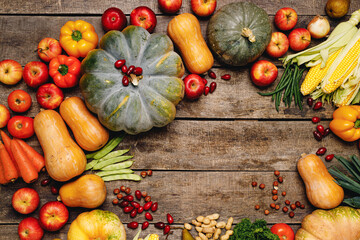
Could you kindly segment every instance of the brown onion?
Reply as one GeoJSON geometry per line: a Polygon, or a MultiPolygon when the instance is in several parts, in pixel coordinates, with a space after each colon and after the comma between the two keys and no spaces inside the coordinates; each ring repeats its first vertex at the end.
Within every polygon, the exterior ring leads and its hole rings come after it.
{"type": "Polygon", "coordinates": [[[311,20],[307,27],[310,33],[312,38],[319,39],[324,37],[329,33],[330,29],[330,25],[328,20],[324,17],[317,15],[311,20]]]}

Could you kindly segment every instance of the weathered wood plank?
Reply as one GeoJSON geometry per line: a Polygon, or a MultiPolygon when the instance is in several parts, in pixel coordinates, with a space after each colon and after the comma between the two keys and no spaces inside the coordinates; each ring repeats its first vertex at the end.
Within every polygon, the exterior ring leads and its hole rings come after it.
{"type": "MultiPolygon", "coordinates": [[[[44,0],[24,1],[18,0],[13,0],[9,1],[0,1],[0,13],[3,14],[102,14],[108,7],[119,7],[125,14],[130,14],[135,7],[142,6],[150,7],[155,13],[160,14],[162,13],[158,7],[157,0],[128,0],[116,1],[106,0],[102,1],[90,0],[92,1],[82,0],[79,1],[63,0],[58,1],[44,0]]],[[[256,0],[251,0],[256,4],[266,10],[268,14],[275,14],[277,10],[283,7],[291,7],[295,9],[299,15],[310,15],[325,14],[324,8],[326,4],[327,0],[314,1],[308,0],[301,1],[291,0],[286,1],[282,0],[281,1],[275,0],[268,1],[256,0]]],[[[178,13],[191,12],[190,1],[183,1],[182,7],[178,13]]],[[[352,1],[350,7],[349,13],[350,13],[360,8],[360,2],[356,1],[352,1]]],[[[235,2],[232,0],[219,0],[217,3],[217,10],[228,3],[235,2]]]]}
{"type": "MultiPolygon", "coordinates": [[[[108,210],[117,214],[123,223],[127,223],[135,220],[139,222],[145,221],[144,214],[139,215],[134,219],[130,218],[128,214],[124,214],[119,206],[113,206],[112,201],[115,197],[112,192],[114,188],[118,188],[122,185],[132,188],[132,193],[136,190],[145,191],[152,197],[152,201],[158,202],[159,206],[158,211],[150,213],[154,216],[153,223],[166,220],[166,214],[171,213],[176,223],[183,224],[200,215],[206,215],[218,212],[222,218],[234,217],[234,223],[245,217],[252,219],[263,218],[270,224],[281,222],[292,223],[300,223],[304,216],[314,210],[307,201],[302,181],[297,172],[281,172],[285,182],[279,185],[279,192],[287,191],[286,198],[280,195],[276,203],[283,207],[287,198],[292,202],[299,201],[305,204],[307,208],[295,210],[295,217],[291,218],[280,210],[272,210],[269,206],[272,201],[272,183],[277,179],[272,172],[242,172],[234,171],[224,172],[202,171],[197,172],[183,171],[155,171],[152,177],[147,177],[138,183],[123,181],[107,182],[107,198],[105,202],[100,208],[108,210]],[[266,184],[265,190],[261,190],[250,185],[252,181],[266,184]],[[264,216],[264,209],[269,209],[271,214],[264,216]],[[257,203],[262,208],[257,211],[253,208],[257,203]]],[[[21,180],[14,184],[0,188],[2,199],[0,203],[0,223],[18,223],[25,217],[15,212],[11,206],[11,196],[17,189],[27,186],[21,180]]],[[[56,197],[50,193],[50,187],[41,187],[39,181],[32,185],[39,193],[41,205],[49,201],[56,201],[56,197]]],[[[73,208],[70,212],[70,223],[80,213],[87,209],[73,208]]],[[[30,215],[31,216],[38,216],[39,209],[30,215]]],[[[42,174],[41,179],[46,175],[42,174]]]]}

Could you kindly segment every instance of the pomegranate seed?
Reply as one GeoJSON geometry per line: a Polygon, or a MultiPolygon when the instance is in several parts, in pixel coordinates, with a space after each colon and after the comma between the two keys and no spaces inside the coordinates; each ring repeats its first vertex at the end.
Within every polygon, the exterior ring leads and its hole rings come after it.
{"type": "Polygon", "coordinates": [[[55,186],[51,186],[51,193],[55,195],[58,194],[58,190],[55,186]]]}
{"type": "Polygon", "coordinates": [[[163,222],[157,222],[156,224],[155,222],[155,227],[159,229],[164,229],[165,225],[165,223],[163,222]]]}
{"type": "Polygon", "coordinates": [[[273,210],[275,207],[275,203],[271,203],[270,206],[273,210]]]}
{"type": "Polygon", "coordinates": [[[128,195],[126,196],[125,197],[124,195],[123,200],[131,202],[135,199],[134,198],[132,195],[128,195]]]}
{"type": "Polygon", "coordinates": [[[265,187],[265,183],[264,185],[263,183],[259,185],[260,190],[261,189],[264,189],[265,187]]]}
{"type": "Polygon", "coordinates": [[[330,128],[326,128],[324,131],[324,138],[326,136],[331,132],[330,128]]]}
{"type": "Polygon", "coordinates": [[[286,200],[285,203],[286,205],[290,205],[290,201],[288,200],[286,200]]]}
{"type": "Polygon", "coordinates": [[[301,205],[302,204],[298,201],[296,201],[295,204],[298,209],[301,205]]]}
{"type": "Polygon", "coordinates": [[[274,181],[273,184],[273,186],[278,186],[278,182],[276,181],[274,181]]]}
{"type": "Polygon", "coordinates": [[[166,225],[163,232],[164,232],[164,236],[165,235],[169,233],[171,228],[170,227],[169,225],[166,225]]]}
{"type": "Polygon", "coordinates": [[[147,176],[147,172],[145,171],[143,171],[140,173],[141,177],[145,178],[147,176]]]}
{"type": "Polygon", "coordinates": [[[140,215],[144,210],[144,207],[143,206],[139,206],[138,210],[137,210],[140,215]]]}
{"type": "Polygon", "coordinates": [[[272,192],[273,195],[277,195],[278,191],[279,190],[273,189],[272,192]]]}
{"type": "Polygon", "coordinates": [[[231,79],[231,75],[230,74],[226,74],[220,77],[224,80],[230,80],[231,79]]]}
{"type": "Polygon", "coordinates": [[[153,174],[152,170],[148,170],[147,173],[148,176],[152,176],[152,172],[153,174]]]}
{"type": "Polygon", "coordinates": [[[331,155],[327,155],[325,158],[326,161],[329,162],[334,158],[334,154],[329,154],[331,155]]]}
{"type": "Polygon", "coordinates": [[[286,192],[284,190],[282,193],[282,196],[286,196],[286,192]]]}
{"type": "Polygon", "coordinates": [[[114,68],[120,69],[124,64],[125,66],[126,61],[123,59],[119,60],[117,60],[114,65],[116,67],[114,68]]]}
{"type": "Polygon", "coordinates": [[[264,213],[266,215],[268,215],[270,213],[269,210],[265,210],[264,213]]]}
{"type": "Polygon", "coordinates": [[[206,86],[204,90],[204,94],[205,96],[208,95],[209,91],[210,91],[210,87],[206,86]]]}
{"type": "Polygon", "coordinates": [[[126,187],[125,186],[121,186],[120,189],[120,191],[125,192],[126,187]]]}
{"type": "Polygon", "coordinates": [[[275,209],[278,210],[280,209],[280,206],[279,205],[275,205],[275,209]]]}
{"type": "Polygon", "coordinates": [[[152,201],[147,202],[144,206],[143,206],[145,211],[147,211],[151,208],[152,204],[152,201]]]}
{"type": "MultiPolygon", "coordinates": [[[[131,192],[131,188],[127,187],[125,190],[125,192],[126,194],[130,194],[131,192]]],[[[132,196],[132,198],[133,198],[133,197],[132,196]]],[[[131,201],[132,201],[132,200],[131,199],[131,201]]]]}
{"type": "Polygon", "coordinates": [[[279,176],[278,178],[278,182],[281,183],[283,182],[283,177],[279,176]]]}
{"type": "Polygon", "coordinates": [[[136,67],[133,72],[134,74],[138,76],[141,75],[143,71],[141,67],[136,67]]]}
{"type": "Polygon", "coordinates": [[[322,140],[322,136],[318,131],[314,131],[313,133],[314,137],[317,141],[321,141],[322,140]]]}
{"type": "Polygon", "coordinates": [[[145,191],[144,190],[141,194],[141,196],[145,198],[147,196],[147,192],[145,191]]]}
{"type": "Polygon", "coordinates": [[[259,210],[260,208],[260,206],[259,205],[255,205],[255,210],[259,210]]]}
{"type": "Polygon", "coordinates": [[[127,73],[127,69],[128,70],[126,65],[124,65],[121,67],[121,71],[125,74],[127,73]]]}
{"type": "Polygon", "coordinates": [[[304,203],[303,205],[302,203],[300,206],[301,209],[304,209],[305,207],[304,203]]]}
{"type": "Polygon", "coordinates": [[[252,187],[256,187],[257,186],[257,182],[252,182],[252,187]]]}
{"type": "Polygon", "coordinates": [[[119,202],[119,200],[117,199],[113,199],[112,202],[113,205],[117,205],[119,202]]]}
{"type": "Polygon", "coordinates": [[[277,201],[278,200],[278,196],[277,195],[273,195],[272,197],[273,201],[277,201]]]}
{"type": "Polygon", "coordinates": [[[154,220],[153,219],[152,215],[148,212],[145,213],[145,218],[150,221],[154,220]]]}
{"type": "Polygon", "coordinates": [[[124,208],[129,205],[129,202],[127,201],[124,201],[120,202],[119,206],[123,208],[124,208]]]}
{"type": "Polygon", "coordinates": [[[136,190],[135,193],[135,197],[139,200],[141,200],[141,196],[142,198],[141,193],[139,190],[136,190]]]}
{"type": "Polygon", "coordinates": [[[275,176],[279,176],[280,174],[281,173],[277,170],[275,170],[274,173],[275,176]]]}
{"type": "Polygon", "coordinates": [[[120,189],[117,188],[113,190],[113,193],[116,195],[120,193],[120,189]]]}
{"type": "Polygon", "coordinates": [[[142,230],[146,230],[144,229],[148,228],[149,224],[149,223],[150,222],[146,221],[142,223],[142,230]]]}
{"type": "Polygon", "coordinates": [[[151,200],[151,196],[146,196],[145,198],[145,202],[150,202],[151,200]]]}
{"type": "Polygon", "coordinates": [[[141,205],[137,202],[133,201],[132,203],[131,201],[131,205],[135,208],[138,209],[140,206],[141,205]]]}
{"type": "Polygon", "coordinates": [[[215,91],[217,84],[216,86],[216,82],[211,82],[210,87],[210,93],[213,93],[215,91]]]}
{"type": "Polygon", "coordinates": [[[45,179],[41,181],[41,186],[46,186],[50,183],[50,179],[45,179]]]}
{"type": "Polygon", "coordinates": [[[127,76],[123,76],[122,81],[123,86],[128,86],[129,84],[129,80],[127,76]]]}
{"type": "Polygon", "coordinates": [[[216,74],[211,70],[209,70],[208,73],[209,77],[213,79],[216,79],[216,74]]]}
{"type": "Polygon", "coordinates": [[[157,202],[153,203],[153,205],[151,207],[151,211],[154,212],[156,211],[158,207],[158,203],[157,202]]]}
{"type": "Polygon", "coordinates": [[[284,213],[288,212],[288,208],[285,206],[285,208],[284,206],[282,210],[284,213]]]}
{"type": "Polygon", "coordinates": [[[290,218],[293,218],[295,214],[294,212],[290,212],[289,215],[290,218]]]}
{"type": "Polygon", "coordinates": [[[203,81],[206,86],[208,82],[205,78],[202,78],[203,81]]]}
{"type": "Polygon", "coordinates": [[[139,225],[138,222],[133,221],[133,222],[128,223],[127,227],[132,229],[136,229],[138,226],[139,225]]]}
{"type": "Polygon", "coordinates": [[[327,149],[324,147],[322,147],[318,149],[316,153],[316,155],[324,155],[326,153],[327,149]]]}
{"type": "Polygon", "coordinates": [[[134,210],[134,207],[130,206],[126,206],[123,210],[125,213],[129,213],[134,210]]]}
{"type": "Polygon", "coordinates": [[[135,209],[131,211],[130,216],[131,217],[133,218],[136,217],[137,213],[137,209],[135,209]]]}
{"type": "Polygon", "coordinates": [[[128,67],[126,74],[129,75],[134,71],[135,67],[136,66],[132,65],[128,67]]]}
{"type": "Polygon", "coordinates": [[[314,101],[313,98],[308,98],[307,101],[308,106],[311,107],[312,107],[314,101]]]}
{"type": "Polygon", "coordinates": [[[323,126],[322,125],[318,125],[316,128],[319,133],[323,136],[324,136],[325,130],[323,126]]]}
{"type": "Polygon", "coordinates": [[[167,216],[167,220],[169,224],[173,224],[174,222],[174,220],[172,216],[168,213],[167,216]]]}
{"type": "Polygon", "coordinates": [[[321,108],[322,106],[322,102],[316,102],[313,108],[315,110],[317,110],[321,108]]]}
{"type": "Polygon", "coordinates": [[[123,198],[123,196],[120,192],[118,195],[117,193],[117,197],[119,200],[123,198]]]}
{"type": "Polygon", "coordinates": [[[313,117],[312,120],[313,123],[319,123],[320,122],[320,118],[318,117],[313,117]]]}
{"type": "Polygon", "coordinates": [[[291,210],[295,210],[296,209],[296,205],[295,204],[291,204],[290,206],[291,210]]]}

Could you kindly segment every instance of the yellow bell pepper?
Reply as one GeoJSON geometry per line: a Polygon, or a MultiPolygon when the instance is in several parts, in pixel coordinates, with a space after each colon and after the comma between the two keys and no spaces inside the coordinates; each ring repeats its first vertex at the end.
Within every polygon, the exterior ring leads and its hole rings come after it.
{"type": "Polygon", "coordinates": [[[352,105],[354,106],[343,106],[334,111],[333,115],[333,119],[330,123],[330,128],[333,133],[345,141],[351,142],[354,141],[358,140],[360,137],[360,106],[356,105],[352,105]]]}
{"type": "Polygon", "coordinates": [[[70,57],[71,56],[78,58],[81,57],[86,57],[87,53],[92,50],[96,48],[98,43],[98,36],[93,26],[89,23],[85,21],[81,20],[74,21],[69,21],[61,28],[60,39],[60,43],[62,47],[70,57]]]}

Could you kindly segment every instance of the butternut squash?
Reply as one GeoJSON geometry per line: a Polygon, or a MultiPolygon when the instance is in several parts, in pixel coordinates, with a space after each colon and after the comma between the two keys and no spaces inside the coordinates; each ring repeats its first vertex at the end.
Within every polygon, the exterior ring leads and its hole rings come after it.
{"type": "Polygon", "coordinates": [[[174,43],[180,51],[183,60],[189,72],[196,74],[202,74],[206,72],[213,66],[214,60],[213,56],[206,43],[202,35],[199,22],[195,16],[189,13],[183,13],[173,18],[169,23],[167,28],[167,32],[170,37],[174,43]]]}
{"type": "Polygon", "coordinates": [[[81,98],[77,97],[71,97],[64,100],[61,104],[59,110],[60,114],[64,120],[71,129],[74,135],[76,141],[81,148],[90,151],[95,151],[103,147],[107,142],[109,138],[109,133],[100,123],[96,117],[89,112],[81,98]]]}
{"type": "Polygon", "coordinates": [[[80,177],[80,178],[72,182],[66,184],[61,187],[59,191],[59,198],[66,206],[71,207],[98,208],[105,200],[107,192],[106,191],[106,187],[104,182],[101,177],[94,174],[89,174],[80,177]]]}
{"type": "Polygon", "coordinates": [[[318,208],[327,209],[331,209],[337,207],[343,201],[344,197],[344,191],[342,187],[335,183],[334,179],[329,173],[326,167],[322,161],[319,157],[313,154],[305,155],[307,154],[302,154],[302,158],[298,161],[297,166],[298,171],[303,180],[305,184],[307,197],[312,205],[318,208]]]}
{"type": "Polygon", "coordinates": [[[37,114],[34,120],[34,129],[37,137],[43,150],[45,159],[45,166],[51,178],[57,181],[61,181],[62,182],[67,181],[78,175],[82,174],[85,169],[86,163],[87,163],[85,155],[83,151],[74,141],[71,137],[63,120],[57,112],[53,110],[44,110],[37,114]]]}

